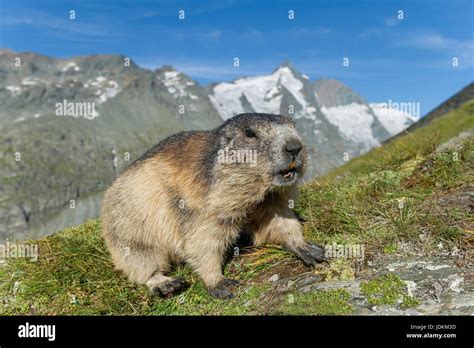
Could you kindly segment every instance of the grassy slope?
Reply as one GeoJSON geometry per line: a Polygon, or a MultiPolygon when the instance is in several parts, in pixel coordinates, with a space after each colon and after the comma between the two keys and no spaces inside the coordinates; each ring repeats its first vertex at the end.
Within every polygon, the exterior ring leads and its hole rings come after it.
{"type": "MultiPolygon", "coordinates": [[[[463,141],[462,146],[442,152],[434,151],[438,145],[473,127],[474,100],[429,125],[352,161],[325,177],[304,186],[297,210],[306,220],[304,227],[306,236],[323,244],[340,243],[364,243],[366,250],[366,260],[378,253],[395,253],[402,243],[408,243],[421,252],[431,254],[436,252],[435,246],[440,242],[466,250],[473,247],[472,216],[456,201],[457,193],[472,189],[474,161],[474,143],[472,138],[463,141]],[[446,199],[448,206],[437,205],[438,199],[446,199]],[[419,237],[421,230],[425,236],[423,243],[419,237]]],[[[198,277],[186,266],[175,271],[190,281],[192,287],[180,296],[164,300],[149,296],[146,288],[128,283],[124,276],[114,271],[107,251],[100,235],[100,221],[92,220],[83,225],[66,229],[47,238],[29,242],[39,245],[39,259],[35,262],[20,258],[10,258],[4,266],[0,266],[0,314],[148,314],[153,315],[180,314],[343,314],[351,312],[347,293],[339,289],[305,295],[288,293],[293,301],[286,301],[286,296],[276,295],[267,279],[273,274],[288,275],[309,271],[290,255],[279,248],[270,247],[254,250],[233,259],[226,268],[227,275],[241,280],[243,284],[234,299],[226,301],[210,298],[198,277]]],[[[337,260],[326,267],[316,271],[326,280],[354,277],[357,273],[353,264],[343,260],[337,260]]],[[[387,288],[398,288],[398,281],[391,279],[394,285],[387,288]]]]}
{"type": "MultiPolygon", "coordinates": [[[[440,152],[435,151],[438,146],[466,130],[474,129],[474,100],[427,126],[387,144],[351,161],[323,178],[303,186],[299,212],[307,221],[305,228],[307,235],[322,242],[364,242],[369,250],[378,250],[402,239],[418,237],[421,230],[428,230],[433,243],[444,237],[462,234],[463,224],[471,219],[470,215],[454,206],[449,209],[433,206],[434,201],[440,196],[454,194],[468,188],[468,183],[473,183],[473,143],[472,138],[465,140],[462,148],[440,152]]],[[[425,242],[421,247],[428,249],[434,245],[425,242]]]]}

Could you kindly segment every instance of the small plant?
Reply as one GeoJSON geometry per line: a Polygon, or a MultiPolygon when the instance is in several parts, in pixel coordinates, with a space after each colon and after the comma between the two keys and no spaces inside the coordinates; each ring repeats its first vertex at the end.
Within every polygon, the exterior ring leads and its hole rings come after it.
{"type": "Polygon", "coordinates": [[[441,230],[440,235],[440,237],[446,240],[451,241],[459,239],[463,234],[463,230],[457,227],[446,227],[445,229],[441,230]]]}
{"type": "Polygon", "coordinates": [[[417,306],[420,302],[407,294],[406,285],[399,277],[390,273],[361,283],[360,287],[362,292],[367,298],[369,304],[374,305],[399,305],[403,308],[408,308],[417,306]]]}
{"type": "Polygon", "coordinates": [[[353,280],[355,276],[355,272],[352,266],[350,261],[345,259],[340,258],[330,262],[329,267],[324,268],[318,273],[323,276],[324,280],[327,281],[350,280],[353,280]]]}
{"type": "Polygon", "coordinates": [[[385,246],[383,250],[385,254],[395,254],[398,250],[398,244],[394,243],[390,243],[385,246]]]}

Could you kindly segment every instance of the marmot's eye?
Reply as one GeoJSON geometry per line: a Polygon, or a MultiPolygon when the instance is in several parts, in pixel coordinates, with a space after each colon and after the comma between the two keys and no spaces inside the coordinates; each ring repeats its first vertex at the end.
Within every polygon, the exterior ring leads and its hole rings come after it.
{"type": "Polygon", "coordinates": [[[256,138],[256,134],[255,133],[252,129],[248,128],[247,128],[245,132],[246,136],[252,138],[256,138]]]}

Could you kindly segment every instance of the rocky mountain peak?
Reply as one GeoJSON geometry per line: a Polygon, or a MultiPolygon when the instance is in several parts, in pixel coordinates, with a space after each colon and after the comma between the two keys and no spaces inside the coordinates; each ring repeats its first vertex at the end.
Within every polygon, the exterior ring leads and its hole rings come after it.
{"type": "Polygon", "coordinates": [[[272,75],[278,74],[281,75],[291,75],[298,79],[302,79],[303,75],[296,69],[290,61],[285,61],[280,64],[272,71],[272,75]]]}
{"type": "Polygon", "coordinates": [[[350,88],[343,83],[337,80],[331,79],[319,79],[313,84],[313,88],[318,97],[318,100],[326,107],[331,107],[343,105],[347,105],[352,103],[363,104],[368,104],[361,96],[356,93],[350,88]]]}
{"type": "MultiPolygon", "coordinates": [[[[373,126],[377,121],[369,106],[350,88],[335,80],[320,80],[314,85],[288,61],[282,63],[270,74],[240,78],[233,81],[213,84],[204,88],[191,78],[170,65],[165,65],[155,70],[143,69],[123,55],[94,55],[58,59],[27,52],[19,53],[3,49],[0,58],[0,124],[5,130],[0,138],[0,144],[10,142],[22,153],[44,153],[46,158],[37,158],[41,166],[30,160],[32,168],[24,173],[36,173],[48,185],[30,185],[29,190],[41,189],[37,196],[51,198],[39,205],[27,197],[19,198],[20,208],[7,213],[11,223],[0,225],[0,231],[18,229],[36,231],[44,228],[31,222],[41,220],[42,210],[55,209],[59,211],[70,198],[70,193],[79,191],[81,195],[102,190],[113,177],[116,167],[110,154],[113,147],[117,154],[128,153],[134,158],[168,135],[184,130],[213,129],[224,120],[240,113],[259,112],[287,115],[295,119],[296,127],[307,145],[310,160],[307,170],[307,178],[322,174],[343,163],[343,154],[358,155],[377,145],[384,135],[373,126]],[[54,180],[47,175],[56,170],[56,157],[48,154],[56,148],[62,149],[61,156],[74,159],[71,172],[82,173],[83,168],[101,168],[104,172],[92,177],[83,173],[84,182],[79,186],[69,187],[64,191],[47,190],[57,181],[70,182],[69,174],[59,170],[54,180]],[[56,115],[55,104],[65,102],[75,104],[94,104],[94,118],[86,118],[79,115],[56,115]],[[19,70],[12,63],[16,55],[21,57],[22,65],[19,70]],[[23,210],[32,215],[30,222],[22,220],[23,210]],[[47,129],[49,133],[38,132],[38,126],[47,129]],[[67,139],[67,147],[62,143],[67,139]]],[[[16,167],[0,169],[2,176],[14,175],[16,167]]],[[[15,187],[7,187],[6,196],[16,200],[15,187]]],[[[117,168],[128,164],[122,161],[117,168]]]]}
{"type": "Polygon", "coordinates": [[[160,72],[172,71],[176,71],[178,70],[171,65],[165,65],[161,66],[162,67],[156,69],[155,72],[159,73],[160,72]]]}

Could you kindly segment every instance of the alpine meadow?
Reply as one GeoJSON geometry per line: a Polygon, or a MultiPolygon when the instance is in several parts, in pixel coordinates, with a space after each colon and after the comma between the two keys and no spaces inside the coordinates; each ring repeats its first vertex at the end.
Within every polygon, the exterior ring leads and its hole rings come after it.
{"type": "MultiPolygon", "coordinates": [[[[268,345],[283,337],[300,341],[293,332],[317,331],[323,342],[374,342],[384,335],[400,343],[414,342],[458,344],[469,336],[468,323],[474,312],[474,49],[472,0],[328,1],[156,1],[0,0],[0,319],[9,324],[4,343],[69,342],[68,327],[87,320],[90,330],[103,338],[79,337],[77,342],[129,343],[159,329],[161,340],[171,324],[186,332],[187,324],[199,329],[202,318],[187,322],[185,316],[229,316],[229,322],[202,324],[224,333],[234,320],[262,320],[268,345]],[[340,333],[332,337],[327,329],[335,318],[340,333]],[[411,333],[430,334],[422,339],[409,339],[411,333]],[[287,335],[275,334],[292,324],[287,335]],[[424,332],[415,325],[428,325],[424,332]]],[[[190,333],[184,341],[209,342],[190,333]]],[[[240,339],[261,343],[250,335],[240,339]]]]}

